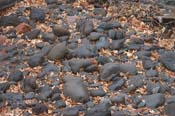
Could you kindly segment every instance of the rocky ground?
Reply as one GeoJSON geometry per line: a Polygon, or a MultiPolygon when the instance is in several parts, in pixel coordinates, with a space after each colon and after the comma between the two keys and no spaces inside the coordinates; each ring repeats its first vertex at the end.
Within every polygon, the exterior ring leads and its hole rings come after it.
{"type": "Polygon", "coordinates": [[[174,116],[175,112],[175,48],[174,44],[175,40],[175,8],[175,0],[169,0],[165,2],[162,0],[124,0],[104,2],[103,0],[94,2],[96,0],[62,0],[21,0],[12,6],[0,11],[0,94],[0,115],[5,116],[63,116],[132,116],[174,116]]]}

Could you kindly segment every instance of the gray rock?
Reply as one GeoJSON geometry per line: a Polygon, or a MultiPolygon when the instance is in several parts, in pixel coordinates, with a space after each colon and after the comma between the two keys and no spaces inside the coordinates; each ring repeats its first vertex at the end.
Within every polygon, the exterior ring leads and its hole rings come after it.
{"type": "Polygon", "coordinates": [[[0,26],[18,26],[16,25],[20,24],[20,18],[18,18],[16,14],[12,14],[8,16],[2,16],[0,19],[0,26]]]}
{"type": "Polygon", "coordinates": [[[23,97],[26,99],[33,99],[35,97],[35,93],[33,92],[29,92],[23,97]]]}
{"type": "Polygon", "coordinates": [[[72,56],[76,57],[76,56],[80,58],[87,57],[92,57],[96,55],[97,53],[96,54],[97,50],[96,48],[95,48],[90,44],[86,45],[81,45],[77,48],[73,50],[70,51],[70,56],[72,56]]]}
{"type": "Polygon", "coordinates": [[[111,39],[115,39],[115,36],[116,32],[115,31],[111,29],[111,30],[108,31],[108,35],[111,39]]]}
{"type": "Polygon", "coordinates": [[[114,81],[110,86],[109,84],[109,89],[112,91],[116,91],[120,89],[124,84],[125,83],[124,79],[119,79],[121,80],[114,81]]]}
{"type": "Polygon", "coordinates": [[[164,110],[167,116],[174,116],[175,112],[174,108],[175,110],[175,103],[169,103],[171,104],[167,104],[164,108],[164,110]]]}
{"type": "Polygon", "coordinates": [[[43,55],[39,54],[34,54],[33,57],[32,55],[28,61],[29,66],[31,67],[35,67],[40,65],[44,62],[44,58],[43,55]]]}
{"type": "Polygon", "coordinates": [[[110,63],[105,64],[101,69],[100,74],[100,79],[103,80],[110,81],[112,79],[121,72],[133,74],[136,74],[137,70],[135,66],[136,65],[130,64],[122,64],[118,63],[120,64],[110,63]]]}
{"type": "Polygon", "coordinates": [[[110,104],[108,103],[101,103],[97,105],[92,108],[85,113],[85,116],[111,116],[110,108],[110,104]]]}
{"type": "Polygon", "coordinates": [[[81,68],[85,68],[93,64],[92,63],[90,60],[86,59],[78,59],[72,58],[74,59],[69,60],[69,66],[71,67],[71,71],[75,73],[79,72],[81,68]]]}
{"type": "Polygon", "coordinates": [[[125,99],[126,95],[124,94],[119,94],[119,95],[111,97],[111,99],[110,100],[114,103],[120,103],[125,104],[125,99]]]}
{"type": "Polygon", "coordinates": [[[144,82],[144,76],[142,75],[138,75],[131,77],[128,81],[128,85],[130,86],[134,85],[133,86],[137,88],[143,86],[144,82]]]}
{"type": "Polygon", "coordinates": [[[104,35],[101,33],[95,32],[91,32],[89,36],[87,38],[92,41],[96,41],[97,40],[102,36],[104,35]]]}
{"type": "Polygon", "coordinates": [[[99,24],[98,28],[100,28],[106,30],[107,30],[120,27],[122,25],[118,22],[103,22],[99,24]]]}
{"type": "Polygon", "coordinates": [[[11,84],[8,82],[3,82],[5,83],[0,83],[0,92],[6,92],[6,90],[8,90],[11,84]]]}
{"type": "Polygon", "coordinates": [[[85,19],[79,19],[77,22],[76,28],[78,29],[78,32],[79,30],[82,34],[86,35],[90,34],[93,30],[94,26],[92,21],[85,19]]]}
{"type": "Polygon", "coordinates": [[[74,108],[69,107],[63,110],[63,116],[78,116],[79,110],[77,108],[73,107],[74,108]]]}
{"type": "Polygon", "coordinates": [[[112,40],[111,48],[114,50],[117,50],[122,48],[124,44],[125,40],[126,39],[121,39],[119,40],[112,40]]]}
{"type": "Polygon", "coordinates": [[[0,10],[2,10],[9,7],[13,6],[17,1],[15,0],[1,0],[0,3],[0,10]]]}
{"type": "Polygon", "coordinates": [[[54,41],[55,39],[56,41],[56,36],[51,32],[49,33],[42,33],[42,37],[43,41],[49,42],[49,43],[54,41]]]}
{"type": "Polygon", "coordinates": [[[18,70],[15,71],[11,73],[10,74],[8,78],[9,81],[12,81],[17,82],[22,80],[23,78],[23,72],[22,72],[18,70]]]}
{"type": "Polygon", "coordinates": [[[101,96],[99,97],[105,96],[106,92],[102,89],[98,89],[94,90],[91,90],[90,93],[92,97],[94,97],[101,96]]]}
{"type": "Polygon", "coordinates": [[[58,60],[64,58],[64,57],[68,51],[67,52],[67,48],[64,43],[60,43],[56,44],[49,52],[48,55],[48,59],[53,60],[58,60]]]}
{"type": "Polygon", "coordinates": [[[165,98],[163,94],[157,93],[158,94],[154,94],[145,96],[145,98],[146,106],[152,108],[156,108],[164,104],[165,100],[165,98]]]}
{"type": "Polygon", "coordinates": [[[146,72],[146,76],[153,77],[157,76],[158,74],[156,70],[149,70],[147,71],[146,72]]]}
{"type": "Polygon", "coordinates": [[[36,39],[40,33],[40,30],[38,29],[34,29],[30,31],[25,33],[24,34],[22,37],[22,38],[29,39],[36,39]]]}
{"type": "Polygon", "coordinates": [[[104,8],[94,8],[94,14],[97,15],[106,16],[107,13],[106,12],[104,8]]]}
{"type": "Polygon", "coordinates": [[[105,37],[101,37],[100,36],[99,41],[96,42],[96,48],[98,49],[105,48],[109,48],[110,43],[109,42],[107,38],[105,37]]]}
{"type": "Polygon", "coordinates": [[[46,113],[48,113],[48,107],[47,106],[43,104],[37,103],[32,109],[32,114],[37,115],[41,114],[45,112],[46,113]]]}
{"type": "Polygon", "coordinates": [[[30,18],[33,20],[39,21],[43,22],[45,19],[45,13],[44,9],[38,8],[32,8],[32,10],[30,12],[30,18]]]}
{"type": "Polygon", "coordinates": [[[50,87],[47,85],[44,86],[44,88],[43,86],[39,92],[38,99],[44,101],[46,101],[51,97],[52,91],[51,87],[50,87]]]}
{"type": "Polygon", "coordinates": [[[3,99],[6,100],[12,109],[15,108],[20,107],[18,108],[22,108],[22,105],[24,105],[23,99],[23,95],[20,93],[12,93],[11,92],[3,94],[3,99]]]}
{"type": "Polygon", "coordinates": [[[34,92],[36,90],[37,86],[36,82],[36,78],[30,78],[32,77],[28,78],[25,78],[23,79],[22,88],[24,92],[34,92]]]}
{"type": "Polygon", "coordinates": [[[56,36],[60,37],[61,36],[69,36],[70,34],[70,32],[68,31],[69,30],[62,26],[54,26],[53,28],[53,32],[56,36]]]}
{"type": "Polygon", "coordinates": [[[66,107],[66,103],[64,101],[60,100],[59,100],[57,101],[56,101],[54,106],[56,107],[54,108],[61,108],[66,107]]]}
{"type": "Polygon", "coordinates": [[[63,80],[65,83],[63,86],[63,93],[64,95],[69,97],[74,100],[80,102],[84,102],[88,101],[89,98],[88,91],[81,78],[79,77],[73,77],[69,75],[67,77],[66,75],[63,79],[63,80]]]}
{"type": "Polygon", "coordinates": [[[159,61],[168,69],[172,71],[175,71],[175,52],[171,51],[173,52],[168,52],[163,54],[159,57],[159,61]]]}

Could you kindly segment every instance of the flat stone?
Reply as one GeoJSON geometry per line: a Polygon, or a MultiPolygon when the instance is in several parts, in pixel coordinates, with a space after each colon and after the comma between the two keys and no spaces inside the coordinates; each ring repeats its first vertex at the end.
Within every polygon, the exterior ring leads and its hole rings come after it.
{"type": "Polygon", "coordinates": [[[78,29],[78,32],[79,30],[82,34],[86,35],[90,34],[93,30],[94,26],[92,21],[85,19],[79,19],[77,22],[76,28],[78,29]]]}
{"type": "Polygon", "coordinates": [[[89,98],[88,91],[81,78],[79,77],[73,77],[70,75],[66,76],[63,78],[63,79],[65,83],[63,86],[63,93],[64,95],[69,97],[74,100],[80,102],[84,102],[88,101],[89,98]]]}
{"type": "Polygon", "coordinates": [[[171,51],[173,52],[168,52],[161,55],[160,54],[159,60],[166,68],[172,71],[175,71],[175,59],[174,61],[175,57],[175,52],[171,51]]]}
{"type": "Polygon", "coordinates": [[[24,77],[23,76],[23,72],[22,72],[18,70],[15,71],[11,73],[10,74],[8,78],[9,81],[13,81],[17,82],[22,80],[24,77]]]}
{"type": "Polygon", "coordinates": [[[53,60],[58,60],[64,58],[64,56],[65,56],[67,52],[67,48],[64,43],[60,43],[56,44],[49,52],[48,55],[48,59],[53,60]]]}
{"type": "Polygon", "coordinates": [[[175,103],[169,103],[171,104],[167,104],[164,109],[165,113],[169,116],[174,116],[175,112],[174,108],[175,110],[175,103]]]}
{"type": "Polygon", "coordinates": [[[152,108],[156,108],[164,104],[165,100],[165,98],[163,94],[157,93],[159,94],[154,94],[145,96],[145,98],[146,106],[152,108]]]}
{"type": "Polygon", "coordinates": [[[40,65],[44,62],[44,58],[43,55],[39,54],[34,54],[33,57],[32,55],[28,61],[29,66],[31,67],[35,67],[40,65]]]}
{"type": "Polygon", "coordinates": [[[30,18],[33,20],[39,21],[43,22],[45,19],[45,13],[44,9],[40,8],[32,8],[32,10],[30,12],[30,18]]]}
{"type": "Polygon", "coordinates": [[[41,114],[45,112],[46,113],[48,113],[48,107],[47,106],[43,104],[37,103],[32,109],[32,114],[37,115],[41,114]]]}
{"type": "Polygon", "coordinates": [[[85,113],[85,116],[111,116],[110,107],[111,106],[107,103],[100,103],[98,104],[89,110],[85,113]]]}
{"type": "Polygon", "coordinates": [[[67,36],[65,35],[69,36],[70,35],[70,31],[69,33],[68,29],[64,28],[66,27],[60,26],[54,26],[53,28],[53,32],[56,36],[60,37],[61,36],[67,36]]]}

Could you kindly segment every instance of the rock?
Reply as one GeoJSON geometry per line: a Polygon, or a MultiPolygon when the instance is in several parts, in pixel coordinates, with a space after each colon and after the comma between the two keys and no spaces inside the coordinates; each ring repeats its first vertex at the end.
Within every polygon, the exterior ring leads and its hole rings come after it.
{"type": "Polygon", "coordinates": [[[147,70],[152,68],[153,70],[155,68],[156,64],[155,62],[149,59],[145,58],[143,59],[142,60],[142,61],[144,69],[148,69],[147,70]]]}
{"type": "Polygon", "coordinates": [[[81,45],[77,48],[73,50],[70,51],[70,56],[72,56],[76,57],[76,56],[80,58],[89,57],[90,57],[96,56],[97,52],[97,49],[95,48],[90,44],[88,45],[89,44],[85,45],[81,45]]]}
{"type": "Polygon", "coordinates": [[[117,73],[118,75],[120,71],[119,70],[119,65],[112,63],[108,63],[106,64],[102,67],[102,68],[100,72],[100,78],[101,80],[105,80],[109,81],[113,79],[115,75],[116,77],[117,73]]]}
{"type": "Polygon", "coordinates": [[[49,33],[43,33],[42,36],[43,41],[51,43],[49,42],[52,42],[56,40],[56,36],[51,32],[49,33]]]}
{"type": "Polygon", "coordinates": [[[12,14],[7,16],[2,16],[0,19],[0,26],[18,26],[16,25],[20,24],[20,18],[18,18],[16,14],[12,14]]]}
{"type": "Polygon", "coordinates": [[[166,68],[172,71],[175,71],[175,66],[174,68],[175,62],[174,58],[175,60],[175,52],[171,51],[172,52],[167,52],[163,54],[160,55],[159,60],[166,68]]]}
{"type": "Polygon", "coordinates": [[[24,78],[23,74],[24,73],[18,70],[15,71],[11,73],[10,74],[8,78],[9,81],[13,81],[16,82],[20,81],[24,78]]]}
{"type": "Polygon", "coordinates": [[[32,109],[32,114],[37,115],[41,114],[45,112],[46,113],[48,113],[48,107],[47,106],[43,104],[37,103],[32,109]]]}
{"type": "Polygon", "coordinates": [[[89,36],[87,38],[92,41],[96,41],[97,40],[102,36],[104,35],[101,33],[95,32],[91,32],[89,36]]]}
{"type": "Polygon", "coordinates": [[[37,79],[33,78],[29,77],[31,78],[26,78],[24,79],[22,84],[22,88],[24,92],[34,92],[35,91],[37,87],[36,80],[37,79]]]}
{"type": "Polygon", "coordinates": [[[144,76],[142,75],[138,75],[131,77],[128,81],[128,85],[131,86],[133,86],[137,88],[143,86],[144,82],[144,76]]]}
{"type": "Polygon", "coordinates": [[[108,35],[111,39],[115,39],[116,32],[114,31],[116,30],[111,29],[108,31],[108,35]]]}
{"type": "Polygon", "coordinates": [[[106,16],[107,13],[106,12],[104,8],[94,8],[94,12],[93,10],[94,15],[106,16]]]}
{"type": "Polygon", "coordinates": [[[56,36],[60,37],[61,36],[69,36],[70,34],[71,33],[67,30],[69,29],[67,29],[62,26],[54,26],[53,28],[53,32],[56,36]]]}
{"type": "Polygon", "coordinates": [[[3,94],[4,101],[5,100],[6,100],[12,109],[17,108],[17,107],[22,108],[23,104],[24,106],[23,99],[23,95],[20,93],[10,93],[12,92],[3,94]]]}
{"type": "Polygon", "coordinates": [[[175,103],[169,103],[171,104],[167,104],[164,108],[164,110],[167,116],[174,116],[175,112],[174,108],[175,110],[175,103]]]}
{"type": "Polygon", "coordinates": [[[90,34],[93,30],[94,26],[92,21],[85,19],[79,19],[77,22],[76,28],[78,29],[78,32],[79,30],[82,34],[86,35],[90,34]]]}
{"type": "Polygon", "coordinates": [[[1,0],[0,3],[0,10],[4,10],[4,9],[12,6],[18,1],[14,0],[1,0]]]}
{"type": "Polygon", "coordinates": [[[40,53],[44,56],[48,54],[49,52],[53,47],[53,45],[45,45],[41,50],[41,52],[40,53]]]}
{"type": "Polygon", "coordinates": [[[156,108],[164,104],[165,100],[165,98],[163,94],[157,93],[158,94],[154,94],[145,96],[145,98],[146,106],[152,108],[156,108]]]}
{"type": "Polygon", "coordinates": [[[40,33],[40,30],[38,29],[34,29],[30,31],[25,33],[24,34],[22,37],[22,38],[27,39],[36,39],[40,33]]]}
{"type": "Polygon", "coordinates": [[[144,42],[142,39],[138,38],[133,38],[135,39],[132,39],[128,42],[126,43],[128,48],[128,49],[133,50],[138,50],[143,46],[144,42]]]}
{"type": "Polygon", "coordinates": [[[52,91],[51,87],[50,87],[47,85],[46,85],[40,89],[38,97],[39,100],[46,101],[51,97],[52,91]]]}
{"type": "Polygon", "coordinates": [[[43,55],[39,54],[34,54],[33,57],[32,55],[28,61],[29,66],[32,67],[36,67],[40,65],[44,62],[44,58],[43,55]]]}
{"type": "Polygon", "coordinates": [[[107,30],[120,27],[122,25],[118,22],[103,22],[99,24],[98,28],[100,28],[106,30],[107,30]]]}
{"type": "Polygon", "coordinates": [[[60,43],[56,44],[49,52],[48,55],[48,59],[51,60],[58,60],[64,58],[64,56],[65,56],[67,52],[67,48],[64,43],[60,43]]]}
{"type": "Polygon", "coordinates": [[[102,89],[98,89],[94,90],[91,90],[90,93],[92,97],[95,97],[100,96],[101,97],[106,95],[106,92],[102,89]]]}
{"type": "Polygon", "coordinates": [[[119,95],[111,97],[111,101],[114,103],[120,103],[125,104],[125,99],[126,95],[124,94],[119,94],[119,95]]]}
{"type": "Polygon", "coordinates": [[[32,8],[30,12],[30,18],[33,20],[43,22],[45,19],[45,13],[44,9],[38,8],[32,8]]]}
{"type": "Polygon", "coordinates": [[[96,48],[98,49],[105,48],[109,48],[109,42],[107,38],[105,37],[101,37],[100,36],[99,41],[96,42],[96,48]]]}
{"type": "Polygon", "coordinates": [[[156,70],[149,70],[147,71],[146,72],[146,76],[153,77],[157,76],[158,74],[156,70]]]}
{"type": "Polygon", "coordinates": [[[45,1],[48,5],[52,4],[56,4],[57,2],[57,0],[45,0],[45,1]]]}
{"type": "Polygon", "coordinates": [[[78,116],[79,110],[78,109],[73,107],[74,108],[69,107],[63,110],[63,116],[78,116]]]}
{"type": "Polygon", "coordinates": [[[66,107],[66,103],[64,101],[60,100],[58,101],[56,101],[54,106],[56,107],[54,108],[61,108],[66,107]]]}
{"type": "Polygon", "coordinates": [[[16,32],[19,34],[25,33],[31,30],[31,28],[28,24],[24,23],[21,23],[15,27],[16,32]]]}
{"type": "Polygon", "coordinates": [[[88,91],[81,78],[77,77],[73,77],[69,75],[67,77],[66,75],[63,79],[63,80],[65,83],[63,86],[63,93],[64,95],[69,97],[74,100],[78,102],[87,102],[89,98],[88,91]]]}
{"type": "Polygon", "coordinates": [[[33,99],[35,97],[35,93],[33,92],[29,92],[23,97],[26,99],[33,99]]]}
{"type": "Polygon", "coordinates": [[[61,97],[59,93],[56,93],[52,95],[51,99],[52,101],[56,101],[61,99],[61,97]]]}
{"type": "Polygon", "coordinates": [[[92,65],[92,61],[87,59],[78,59],[72,58],[74,59],[69,60],[69,65],[71,69],[71,71],[75,73],[79,72],[81,68],[85,68],[91,65],[92,65]]]}
{"type": "Polygon", "coordinates": [[[123,32],[118,30],[118,31],[115,32],[115,38],[113,39],[117,40],[124,39],[125,36],[123,32]]]}
{"type": "Polygon", "coordinates": [[[121,72],[133,74],[136,74],[137,71],[135,65],[126,63],[127,64],[120,64],[120,63],[118,64],[112,63],[108,63],[106,64],[101,68],[100,75],[100,79],[103,80],[110,81],[112,79],[121,72]]]}
{"type": "Polygon", "coordinates": [[[122,48],[124,44],[125,40],[126,39],[121,39],[119,40],[112,40],[111,48],[114,50],[117,50],[122,48]]]}
{"type": "Polygon", "coordinates": [[[87,67],[83,70],[86,72],[90,73],[91,72],[98,71],[98,69],[97,65],[91,65],[87,67]]]}
{"type": "Polygon", "coordinates": [[[151,56],[151,52],[149,51],[139,51],[135,54],[137,55],[139,59],[144,59],[146,57],[150,57],[151,56]]]}
{"type": "Polygon", "coordinates": [[[119,79],[121,80],[114,81],[110,86],[109,84],[109,89],[112,91],[116,91],[120,89],[124,84],[125,83],[124,79],[119,79]]]}
{"type": "Polygon", "coordinates": [[[0,92],[4,92],[4,93],[9,89],[11,84],[7,82],[3,82],[5,83],[0,83],[0,92]]]}
{"type": "Polygon", "coordinates": [[[85,116],[111,116],[110,108],[110,104],[108,103],[100,103],[98,104],[89,110],[85,113],[85,116]]]}
{"type": "Polygon", "coordinates": [[[104,65],[104,64],[112,62],[112,59],[108,58],[110,57],[104,56],[101,56],[97,57],[97,59],[98,63],[104,65]]]}

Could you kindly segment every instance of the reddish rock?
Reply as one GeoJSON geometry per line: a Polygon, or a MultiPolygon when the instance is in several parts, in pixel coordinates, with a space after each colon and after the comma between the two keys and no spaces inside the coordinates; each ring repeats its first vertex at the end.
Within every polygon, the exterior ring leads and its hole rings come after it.
{"type": "Polygon", "coordinates": [[[20,23],[17,27],[16,25],[16,28],[15,28],[18,34],[24,33],[30,31],[31,29],[31,28],[28,24],[24,23],[20,23]]]}

